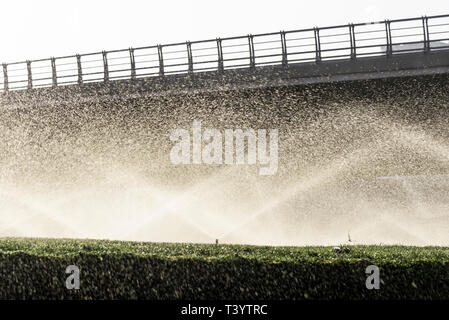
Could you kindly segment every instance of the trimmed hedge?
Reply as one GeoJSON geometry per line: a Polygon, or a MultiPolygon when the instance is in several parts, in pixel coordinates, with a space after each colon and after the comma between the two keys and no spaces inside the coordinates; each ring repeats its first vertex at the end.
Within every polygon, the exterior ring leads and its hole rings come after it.
{"type": "Polygon", "coordinates": [[[74,240],[2,239],[0,243],[0,299],[7,299],[311,299],[449,299],[449,249],[430,247],[370,246],[352,246],[345,250],[336,251],[330,247],[261,247],[251,246],[135,243],[111,241],[74,240]],[[379,290],[368,290],[365,286],[366,277],[365,268],[373,263],[380,268],[381,286],[379,290]],[[80,290],[69,290],[65,288],[66,267],[73,264],[80,267],[80,290]]]}

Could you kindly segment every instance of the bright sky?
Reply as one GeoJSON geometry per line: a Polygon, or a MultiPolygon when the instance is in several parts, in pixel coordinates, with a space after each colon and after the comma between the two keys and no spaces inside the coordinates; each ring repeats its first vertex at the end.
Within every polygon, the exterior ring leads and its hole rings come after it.
{"type": "Polygon", "coordinates": [[[307,1],[294,0],[290,1],[278,0],[166,0],[160,1],[138,0],[75,0],[5,0],[0,3],[0,62],[10,62],[97,51],[186,41],[255,33],[260,33],[341,24],[352,22],[366,22],[426,15],[449,14],[449,0],[362,0],[329,0],[307,1]]]}

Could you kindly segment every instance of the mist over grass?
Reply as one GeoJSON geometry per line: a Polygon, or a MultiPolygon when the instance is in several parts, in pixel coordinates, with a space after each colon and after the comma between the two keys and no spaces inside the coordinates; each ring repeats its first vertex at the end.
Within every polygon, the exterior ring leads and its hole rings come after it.
{"type": "Polygon", "coordinates": [[[439,75],[311,85],[298,87],[156,95],[138,82],[122,87],[111,87],[101,84],[15,92],[0,95],[0,105],[4,108],[0,114],[0,236],[32,237],[83,238],[169,242],[234,243],[266,245],[336,245],[346,242],[349,234],[355,244],[449,245],[449,130],[448,75],[439,75]],[[169,157],[171,148],[170,131],[179,128],[190,129],[194,120],[202,121],[203,127],[221,130],[228,128],[275,128],[279,130],[279,166],[276,176],[260,177],[258,166],[238,165],[172,165],[169,157]]]}

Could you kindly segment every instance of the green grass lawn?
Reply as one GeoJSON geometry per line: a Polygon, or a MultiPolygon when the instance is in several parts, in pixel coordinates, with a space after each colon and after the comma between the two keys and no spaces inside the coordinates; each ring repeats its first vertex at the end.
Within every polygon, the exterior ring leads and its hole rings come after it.
{"type": "Polygon", "coordinates": [[[370,246],[342,246],[338,251],[331,247],[285,247],[209,244],[127,242],[119,241],[56,239],[14,238],[0,238],[0,298],[85,299],[181,299],[392,299],[411,298],[421,299],[449,298],[449,247],[370,246]],[[64,286],[66,266],[71,264],[79,265],[81,272],[81,290],[68,291],[64,286]],[[381,290],[367,290],[365,286],[365,267],[374,264],[380,268],[381,290]]]}
{"type": "Polygon", "coordinates": [[[269,263],[289,262],[298,263],[324,263],[353,262],[368,261],[373,264],[391,263],[399,265],[412,265],[418,262],[425,262],[444,263],[449,262],[449,247],[384,246],[380,245],[371,246],[359,245],[350,246],[344,245],[337,251],[334,247],[312,246],[297,247],[289,246],[269,246],[210,244],[172,243],[162,243],[77,239],[16,238],[0,238],[0,253],[11,254],[22,252],[30,255],[60,257],[71,257],[81,254],[85,254],[102,256],[107,255],[135,255],[141,257],[155,257],[172,260],[179,259],[226,260],[238,258],[247,259],[252,259],[269,263]]]}

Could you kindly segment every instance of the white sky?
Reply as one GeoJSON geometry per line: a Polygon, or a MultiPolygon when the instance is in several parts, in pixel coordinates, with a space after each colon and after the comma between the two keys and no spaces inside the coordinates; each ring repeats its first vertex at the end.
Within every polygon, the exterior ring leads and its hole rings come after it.
{"type": "Polygon", "coordinates": [[[261,0],[198,0],[194,1],[156,0],[110,0],[106,1],[94,0],[1,0],[0,5],[0,62],[10,62],[96,51],[169,43],[255,33],[260,33],[341,24],[352,22],[366,22],[426,15],[449,14],[449,0],[339,0],[309,0],[305,1],[261,0]]]}

